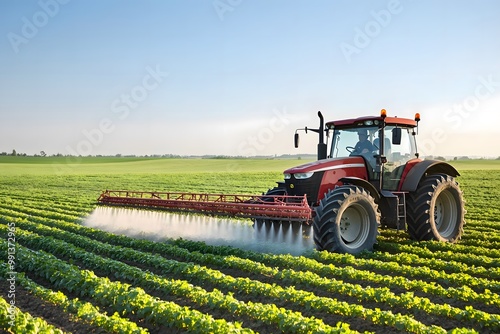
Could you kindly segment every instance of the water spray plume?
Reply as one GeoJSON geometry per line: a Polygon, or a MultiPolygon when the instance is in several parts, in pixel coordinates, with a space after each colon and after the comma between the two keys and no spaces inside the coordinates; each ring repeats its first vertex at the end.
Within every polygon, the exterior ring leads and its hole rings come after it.
{"type": "Polygon", "coordinates": [[[254,251],[284,254],[300,255],[315,248],[310,227],[299,223],[279,222],[272,223],[266,220],[243,220],[196,215],[121,208],[98,207],[84,220],[83,225],[117,234],[121,234],[136,238],[142,238],[157,241],[164,241],[170,239],[182,238],[195,241],[202,241],[210,245],[216,245],[231,246],[254,251]]]}

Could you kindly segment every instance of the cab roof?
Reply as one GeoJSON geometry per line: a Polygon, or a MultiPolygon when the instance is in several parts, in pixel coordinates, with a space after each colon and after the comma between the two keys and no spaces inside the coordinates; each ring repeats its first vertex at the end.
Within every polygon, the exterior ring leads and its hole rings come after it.
{"type": "Polygon", "coordinates": [[[417,127],[417,121],[413,119],[393,117],[385,117],[385,119],[381,116],[364,116],[358,118],[330,121],[326,123],[326,127],[330,128],[335,127],[347,127],[345,128],[353,127],[374,125],[376,126],[385,122],[386,125],[397,125],[405,127],[417,127]],[[370,120],[374,123],[368,124],[370,120]]]}

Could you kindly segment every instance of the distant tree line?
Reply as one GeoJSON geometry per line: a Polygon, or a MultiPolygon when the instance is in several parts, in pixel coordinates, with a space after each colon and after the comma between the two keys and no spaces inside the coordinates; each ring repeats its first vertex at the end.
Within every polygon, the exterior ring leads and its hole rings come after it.
{"type": "MultiPolygon", "coordinates": [[[[102,155],[89,155],[85,157],[114,157],[121,158],[119,157],[130,158],[164,158],[175,159],[190,158],[213,159],[246,159],[250,158],[263,159],[298,159],[300,160],[304,158],[312,159],[316,156],[314,154],[298,155],[285,154],[281,155],[257,156],[250,157],[242,156],[218,155],[188,155],[166,154],[138,155],[131,154],[127,155],[118,154],[110,155],[102,155]]],[[[11,156],[34,157],[74,157],[73,155],[67,154],[66,155],[59,153],[48,155],[43,149],[39,154],[29,155],[25,153],[18,153],[14,148],[11,153],[4,152],[0,152],[0,156],[11,156]]],[[[445,161],[447,160],[444,156],[427,156],[426,159],[445,161]]],[[[456,155],[453,159],[454,161],[461,160],[471,160],[471,158],[467,156],[462,156],[458,157],[456,155]]],[[[495,159],[496,160],[500,160],[500,156],[495,159]]]]}
{"type": "MultiPolygon", "coordinates": [[[[282,159],[312,159],[316,156],[313,154],[309,154],[293,155],[289,154],[277,155],[270,155],[254,156],[250,157],[242,156],[218,155],[187,155],[165,154],[139,155],[129,154],[131,155],[123,155],[118,153],[113,155],[97,155],[77,156],[80,157],[101,157],[132,158],[155,158],[178,159],[194,158],[209,159],[282,159]]],[[[1,151],[0,156],[12,156],[35,157],[75,157],[74,155],[57,153],[49,155],[44,151],[40,151],[40,154],[28,155],[25,153],[19,153],[14,149],[12,153],[2,152],[1,151]]]]}
{"type": "Polygon", "coordinates": [[[18,153],[14,148],[10,154],[6,152],[2,152],[1,151],[0,156],[29,156],[25,153],[18,153]]]}

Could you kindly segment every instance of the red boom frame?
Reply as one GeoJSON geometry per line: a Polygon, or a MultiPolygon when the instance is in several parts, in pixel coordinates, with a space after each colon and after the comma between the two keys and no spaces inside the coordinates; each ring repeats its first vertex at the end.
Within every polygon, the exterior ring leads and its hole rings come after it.
{"type": "Polygon", "coordinates": [[[302,196],[270,195],[236,195],[189,193],[173,192],[146,192],[115,190],[105,190],[97,200],[99,204],[137,207],[170,209],[180,211],[197,212],[206,214],[225,215],[229,215],[237,217],[250,218],[271,219],[293,221],[309,222],[312,217],[312,210],[308,204],[306,195],[302,196]]]}

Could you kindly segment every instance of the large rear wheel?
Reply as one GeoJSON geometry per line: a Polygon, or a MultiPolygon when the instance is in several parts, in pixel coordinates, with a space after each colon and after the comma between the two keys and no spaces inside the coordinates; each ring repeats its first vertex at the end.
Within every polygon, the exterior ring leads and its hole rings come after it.
{"type": "Polygon", "coordinates": [[[314,241],[318,250],[326,250],[331,252],[348,253],[355,254],[365,250],[372,250],[376,240],[380,218],[377,207],[372,196],[365,189],[355,186],[349,185],[339,187],[327,193],[316,209],[316,214],[313,220],[314,241]]]}
{"type": "Polygon", "coordinates": [[[407,217],[408,231],[412,239],[419,240],[436,240],[454,243],[460,239],[463,232],[465,210],[462,192],[459,188],[458,184],[453,177],[442,174],[436,174],[427,176],[421,180],[416,191],[409,194],[407,206],[407,217]]]}

